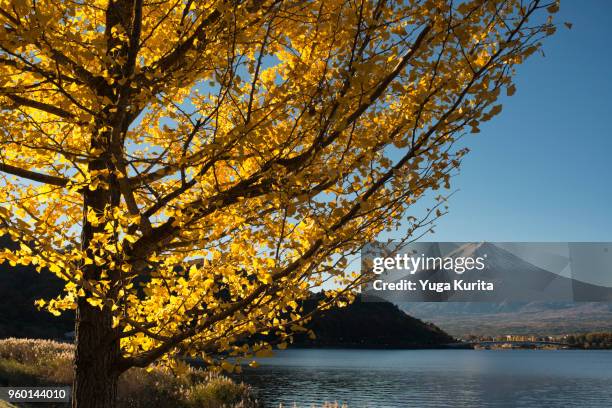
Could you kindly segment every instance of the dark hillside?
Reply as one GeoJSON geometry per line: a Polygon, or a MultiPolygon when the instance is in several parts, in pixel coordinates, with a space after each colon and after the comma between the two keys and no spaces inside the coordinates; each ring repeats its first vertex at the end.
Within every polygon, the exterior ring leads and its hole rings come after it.
{"type": "MultiPolygon", "coordinates": [[[[435,347],[454,342],[453,338],[434,325],[420,320],[410,316],[391,303],[383,301],[379,302],[363,302],[359,296],[352,304],[344,308],[332,309],[315,318],[308,326],[316,333],[316,339],[312,340],[305,336],[299,336],[296,342],[297,346],[320,347],[356,347],[379,348],[410,348],[435,347]]],[[[315,299],[305,303],[305,310],[313,310],[315,299]]]]}
{"type": "MultiPolygon", "coordinates": [[[[0,338],[13,337],[43,338],[50,339],[61,339],[66,332],[73,330],[74,313],[64,313],[61,317],[56,317],[44,311],[39,311],[34,304],[35,300],[42,298],[49,299],[60,294],[64,283],[54,275],[46,271],[39,273],[32,267],[26,267],[20,266],[12,267],[6,262],[0,265],[0,338]]],[[[12,242],[2,236],[0,240],[0,247],[8,247],[12,242]]]]}

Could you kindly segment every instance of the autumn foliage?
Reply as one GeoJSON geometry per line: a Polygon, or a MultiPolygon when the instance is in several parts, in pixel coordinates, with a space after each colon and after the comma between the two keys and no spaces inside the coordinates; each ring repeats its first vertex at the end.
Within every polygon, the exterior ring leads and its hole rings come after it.
{"type": "Polygon", "coordinates": [[[219,356],[265,354],[271,347],[240,341],[256,333],[270,332],[287,341],[303,322],[298,302],[326,280],[334,283],[329,302],[348,295],[366,276],[346,272],[347,259],[385,229],[401,226],[410,237],[441,213],[416,218],[406,211],[428,191],[444,188],[467,150],[457,147],[457,140],[500,112],[499,95],[515,93],[512,77],[516,65],[538,50],[542,38],[555,32],[550,16],[558,8],[555,2],[505,0],[485,1],[320,1],[244,0],[195,1],[99,0],[83,2],[60,0],[0,0],[0,165],[0,229],[21,245],[18,250],[4,250],[0,258],[12,264],[32,264],[52,271],[66,282],[63,295],[39,303],[52,313],[77,308],[77,377],[88,378],[86,364],[113,377],[133,366],[145,366],[160,360],[171,364],[176,354],[197,356],[233,369],[228,361],[217,361],[219,356]]]}

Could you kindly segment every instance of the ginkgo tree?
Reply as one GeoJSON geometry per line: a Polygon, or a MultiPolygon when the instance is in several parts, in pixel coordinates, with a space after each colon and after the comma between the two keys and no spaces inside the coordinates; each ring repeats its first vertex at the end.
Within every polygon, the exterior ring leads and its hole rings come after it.
{"type": "Polygon", "coordinates": [[[551,16],[558,8],[557,2],[506,0],[348,0],[207,0],[0,0],[0,229],[20,246],[0,252],[0,260],[49,270],[65,281],[65,291],[55,299],[41,300],[38,305],[55,314],[76,308],[76,347],[73,407],[105,408],[114,406],[118,378],[127,368],[174,363],[178,356],[195,356],[233,370],[228,356],[247,358],[269,352],[271,345],[251,340],[256,333],[267,333],[286,343],[308,317],[300,311],[300,302],[325,281],[335,282],[320,307],[347,300],[368,275],[346,272],[347,258],[386,229],[401,226],[408,238],[440,214],[438,210],[418,218],[408,212],[414,202],[432,190],[444,189],[467,150],[456,141],[501,111],[499,95],[514,93],[513,69],[541,47],[541,40],[555,31],[551,16]]]}

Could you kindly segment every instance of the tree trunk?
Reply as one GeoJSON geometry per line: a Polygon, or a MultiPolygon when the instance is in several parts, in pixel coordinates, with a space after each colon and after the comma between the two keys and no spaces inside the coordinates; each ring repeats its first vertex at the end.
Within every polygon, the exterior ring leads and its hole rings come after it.
{"type": "MultiPolygon", "coordinates": [[[[110,306],[105,303],[101,308],[90,304],[87,300],[92,298],[93,293],[85,287],[85,296],[78,297],[75,327],[76,343],[74,366],[74,378],[72,394],[72,408],[114,408],[116,399],[119,374],[117,363],[120,358],[120,346],[117,328],[113,328],[113,318],[110,306]]],[[[104,224],[93,226],[87,219],[88,210],[92,208],[98,217],[102,216],[106,206],[118,206],[119,196],[113,179],[110,189],[99,188],[92,191],[88,189],[84,192],[83,226],[81,237],[81,248],[90,259],[94,258],[97,250],[89,244],[96,232],[103,232],[104,224]]],[[[116,281],[117,271],[104,271],[102,267],[92,263],[83,265],[83,278],[87,281],[98,281],[105,273],[113,285],[116,281]]],[[[101,156],[89,163],[89,171],[106,169],[111,160],[107,157],[101,156]]],[[[103,302],[108,299],[112,300],[116,292],[112,290],[105,294],[106,299],[96,299],[103,302]]],[[[91,145],[98,148],[101,144],[99,139],[94,138],[91,145]]]]}
{"type": "MultiPolygon", "coordinates": [[[[86,295],[78,298],[76,321],[76,348],[74,368],[74,379],[72,395],[72,408],[114,408],[116,402],[118,379],[121,372],[118,366],[121,354],[118,331],[112,327],[113,321],[110,305],[106,304],[101,309],[88,303],[87,298],[93,294],[85,288],[86,295]]],[[[109,90],[105,84],[95,92],[111,98],[113,102],[106,105],[96,120],[96,130],[92,135],[90,146],[92,150],[102,150],[99,154],[88,163],[88,171],[105,171],[106,175],[97,175],[105,184],[91,190],[89,187],[84,190],[83,225],[81,236],[81,248],[89,259],[93,259],[98,249],[90,244],[96,233],[104,233],[104,225],[92,225],[88,220],[88,210],[93,210],[97,217],[102,217],[107,209],[113,209],[120,206],[120,187],[117,178],[115,162],[123,153],[123,142],[129,123],[123,111],[125,106],[119,108],[119,114],[115,113],[119,99],[118,95],[124,96],[125,88],[121,92],[109,90]],[[119,129],[119,136],[114,132],[119,129]]],[[[142,4],[128,0],[115,0],[109,2],[106,15],[107,56],[114,61],[108,67],[110,76],[117,80],[131,76],[133,69],[126,68],[124,63],[119,61],[128,58],[130,47],[135,47],[139,40],[140,32],[132,33],[132,22],[141,18],[142,4]],[[130,33],[131,41],[126,41],[123,37],[111,34],[115,26],[120,26],[125,32],[130,33]]],[[[116,283],[119,277],[119,271],[105,270],[95,264],[83,264],[83,276],[85,280],[99,281],[104,274],[110,281],[110,291],[105,294],[106,300],[116,301],[117,291],[116,283]]],[[[116,243],[118,238],[116,234],[109,237],[108,246],[116,243]]],[[[108,258],[108,253],[102,257],[108,258]]]]}
{"type": "Polygon", "coordinates": [[[100,308],[91,306],[84,298],[79,298],[76,319],[76,337],[75,374],[72,393],[72,408],[111,408],[115,406],[119,373],[116,367],[116,363],[119,356],[119,340],[114,340],[116,332],[112,327],[112,317],[106,306],[102,311],[100,308]]]}

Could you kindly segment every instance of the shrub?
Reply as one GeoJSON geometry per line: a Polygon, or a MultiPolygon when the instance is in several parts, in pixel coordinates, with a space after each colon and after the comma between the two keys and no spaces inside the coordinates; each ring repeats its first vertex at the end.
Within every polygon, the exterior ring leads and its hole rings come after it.
{"type": "Polygon", "coordinates": [[[246,407],[255,405],[255,401],[251,401],[251,394],[248,388],[242,384],[238,384],[226,377],[221,376],[211,377],[207,381],[199,383],[192,387],[186,391],[186,399],[191,407],[198,408],[246,407]]]}

